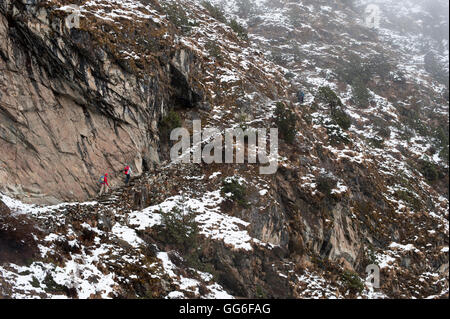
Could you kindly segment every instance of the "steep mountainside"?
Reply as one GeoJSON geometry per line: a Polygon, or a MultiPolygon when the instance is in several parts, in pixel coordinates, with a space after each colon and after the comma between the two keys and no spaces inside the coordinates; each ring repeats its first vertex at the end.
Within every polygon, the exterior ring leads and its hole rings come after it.
{"type": "MultiPolygon", "coordinates": [[[[406,1],[251,1],[241,0],[213,1],[101,0],[79,1],[0,1],[0,145],[3,151],[0,162],[0,298],[233,298],[448,298],[448,182],[448,13],[448,2],[406,1]],[[192,132],[194,120],[201,119],[203,127],[280,128],[279,169],[274,175],[260,175],[260,164],[181,164],[171,162],[168,132],[180,124],[192,132]],[[95,199],[98,178],[105,172],[112,173],[113,193],[95,199]],[[382,270],[379,290],[366,283],[366,267],[374,263],[382,270]],[[379,4],[380,26],[370,29],[366,23],[366,5],[379,4]],[[136,173],[130,186],[122,185],[122,167],[131,163],[136,173]],[[80,27],[68,28],[66,18],[74,12],[70,4],[79,5],[80,27]],[[296,97],[299,89],[307,93],[303,105],[296,97]]],[[[192,145],[190,152],[209,142],[207,137],[198,145],[192,145]]]]}

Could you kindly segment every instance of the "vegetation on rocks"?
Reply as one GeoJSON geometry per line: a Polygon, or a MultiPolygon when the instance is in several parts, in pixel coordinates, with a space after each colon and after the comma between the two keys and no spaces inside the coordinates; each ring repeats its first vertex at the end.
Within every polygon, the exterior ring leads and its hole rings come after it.
{"type": "Polygon", "coordinates": [[[336,68],[336,72],[339,78],[349,85],[351,85],[358,82],[363,85],[367,85],[372,80],[374,76],[378,76],[383,79],[387,77],[394,68],[388,61],[387,57],[382,54],[375,54],[364,60],[360,55],[352,54],[348,56],[347,60],[342,63],[336,68]]]}
{"type": "Polygon", "coordinates": [[[303,17],[303,13],[301,9],[295,4],[292,4],[289,9],[288,16],[290,24],[294,27],[298,27],[301,25],[303,17]]]}
{"type": "Polygon", "coordinates": [[[223,60],[223,57],[221,48],[218,44],[213,41],[208,41],[205,46],[205,47],[208,52],[210,56],[214,58],[219,62],[223,60]]]}
{"type": "Polygon", "coordinates": [[[165,2],[161,4],[164,11],[167,15],[170,22],[171,22],[179,29],[185,34],[187,34],[192,28],[193,27],[197,25],[197,23],[191,21],[186,14],[182,7],[174,3],[171,3],[165,2]]]}
{"type": "Polygon", "coordinates": [[[162,241],[170,245],[174,245],[184,252],[188,251],[194,247],[198,236],[198,226],[195,220],[195,214],[191,211],[183,211],[179,208],[175,208],[171,211],[166,213],[161,211],[163,229],[158,234],[162,241]]]}
{"type": "Polygon", "coordinates": [[[161,135],[164,139],[165,141],[169,141],[170,139],[170,135],[173,129],[180,128],[182,124],[182,122],[181,118],[179,114],[173,110],[172,110],[161,120],[160,125],[160,129],[161,135]]]}
{"type": "Polygon", "coordinates": [[[368,89],[366,85],[359,79],[356,80],[352,82],[352,92],[354,101],[356,105],[357,106],[361,108],[367,108],[369,105],[370,101],[370,97],[371,97],[368,89]]]}
{"type": "Polygon", "coordinates": [[[421,201],[413,194],[408,191],[403,190],[399,190],[396,192],[396,196],[401,200],[402,200],[410,206],[414,211],[419,212],[423,207],[423,205],[421,201]]]}
{"type": "Polygon", "coordinates": [[[229,24],[235,33],[236,32],[239,37],[244,40],[248,40],[248,32],[246,28],[241,24],[234,19],[232,19],[229,24]]]}
{"type": "Polygon", "coordinates": [[[382,139],[389,139],[391,135],[392,131],[390,127],[388,122],[382,119],[375,119],[373,120],[374,130],[379,138],[382,139]]]}
{"type": "Polygon", "coordinates": [[[224,179],[222,183],[222,192],[224,195],[231,194],[231,199],[236,202],[241,206],[245,208],[247,208],[249,205],[247,201],[247,191],[245,186],[240,184],[238,180],[232,179],[224,179]]]}
{"type": "Polygon", "coordinates": [[[425,160],[423,160],[420,167],[422,173],[429,182],[433,182],[437,181],[440,177],[439,171],[437,168],[437,166],[429,161],[425,160]]]}
{"type": "Polygon", "coordinates": [[[363,108],[369,107],[370,97],[368,86],[369,82],[374,79],[375,75],[385,80],[389,76],[394,68],[388,61],[387,57],[382,54],[376,54],[371,56],[365,60],[359,56],[352,53],[348,58],[348,60],[341,64],[335,69],[339,79],[343,81],[347,84],[351,85],[352,89],[353,100],[356,106],[363,108]]]}
{"type": "Polygon", "coordinates": [[[296,135],[297,134],[296,125],[297,118],[295,114],[290,110],[282,103],[278,102],[276,105],[275,115],[275,119],[277,124],[278,130],[279,128],[281,137],[288,143],[293,143],[296,135]]]}
{"type": "Polygon", "coordinates": [[[45,290],[50,293],[63,293],[67,288],[64,286],[56,283],[51,274],[49,273],[48,273],[45,278],[43,282],[43,285],[44,283],[46,287],[45,290]]]}
{"type": "Polygon", "coordinates": [[[381,137],[377,136],[368,139],[369,144],[373,147],[376,148],[380,149],[384,148],[384,141],[381,137]]]}
{"type": "Polygon", "coordinates": [[[203,1],[202,4],[207,10],[212,17],[221,22],[226,24],[227,22],[227,20],[222,9],[215,5],[211,4],[211,2],[207,1],[203,1]]]}
{"type": "Polygon", "coordinates": [[[434,133],[434,138],[435,136],[436,144],[435,142],[436,147],[441,148],[441,152],[440,150],[439,155],[444,161],[449,162],[449,149],[448,122],[447,124],[447,130],[445,131],[442,126],[438,127],[434,133]]]}
{"type": "Polygon", "coordinates": [[[329,108],[333,109],[339,106],[343,106],[341,99],[337,96],[337,95],[330,87],[326,86],[327,87],[320,87],[316,96],[316,98],[318,102],[326,104],[329,108]]]}
{"type": "Polygon", "coordinates": [[[332,118],[336,123],[338,125],[344,130],[348,130],[351,126],[352,122],[351,118],[343,109],[339,108],[336,108],[331,111],[331,116],[332,118]]]}
{"type": "Polygon", "coordinates": [[[318,190],[327,197],[331,196],[331,194],[332,190],[336,187],[337,183],[337,181],[335,177],[329,174],[322,174],[317,177],[316,181],[318,190]]]}
{"type": "Polygon", "coordinates": [[[364,288],[364,284],[358,274],[352,271],[347,270],[342,274],[341,279],[343,283],[347,290],[351,293],[360,293],[362,292],[364,288]]]}

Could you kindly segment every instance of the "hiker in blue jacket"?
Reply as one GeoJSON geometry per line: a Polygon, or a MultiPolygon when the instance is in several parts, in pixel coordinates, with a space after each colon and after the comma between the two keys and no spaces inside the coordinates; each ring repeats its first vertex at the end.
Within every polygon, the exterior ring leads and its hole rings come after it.
{"type": "Polygon", "coordinates": [[[304,102],[305,97],[305,93],[301,90],[300,90],[297,95],[298,100],[300,104],[303,104],[304,102]]]}

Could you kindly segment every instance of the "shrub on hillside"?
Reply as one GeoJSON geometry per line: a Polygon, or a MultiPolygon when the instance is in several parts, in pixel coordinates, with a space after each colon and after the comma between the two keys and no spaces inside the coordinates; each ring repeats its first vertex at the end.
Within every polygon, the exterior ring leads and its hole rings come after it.
{"type": "Polygon", "coordinates": [[[434,137],[436,140],[436,144],[435,144],[438,148],[442,148],[442,149],[439,154],[440,158],[448,163],[449,161],[449,145],[448,126],[446,131],[441,127],[439,127],[434,133],[434,137]]]}
{"type": "Polygon", "coordinates": [[[222,193],[225,194],[231,194],[231,196],[232,200],[236,202],[240,205],[245,208],[248,207],[247,196],[247,194],[245,186],[241,185],[237,180],[231,179],[224,179],[222,185],[222,193]]]}
{"type": "Polygon", "coordinates": [[[226,17],[225,17],[224,13],[219,7],[212,4],[208,1],[203,1],[202,4],[205,9],[207,9],[207,10],[212,17],[219,21],[223,23],[227,23],[226,17]]]}
{"type": "Polygon", "coordinates": [[[336,123],[338,125],[344,130],[348,130],[351,126],[352,122],[351,118],[345,111],[340,108],[337,108],[332,110],[331,115],[332,118],[336,123]]]}
{"type": "Polygon", "coordinates": [[[378,54],[371,56],[364,64],[364,69],[372,78],[375,74],[383,79],[384,79],[388,78],[393,70],[394,70],[394,66],[390,63],[387,57],[383,54],[378,54]]]}
{"type": "Polygon", "coordinates": [[[448,87],[449,85],[449,79],[448,66],[446,69],[445,63],[439,60],[435,53],[431,50],[424,58],[425,70],[433,76],[436,80],[442,84],[443,84],[448,87]]]}
{"type": "Polygon", "coordinates": [[[433,163],[425,160],[423,161],[422,162],[420,168],[421,172],[426,179],[430,182],[432,182],[437,181],[440,177],[440,175],[437,166],[433,163]]]}
{"type": "Polygon", "coordinates": [[[296,124],[297,118],[295,114],[287,108],[286,108],[284,104],[279,101],[276,105],[275,116],[277,125],[282,137],[288,143],[292,144],[294,141],[297,133],[296,128],[296,124]]]}
{"type": "Polygon", "coordinates": [[[377,134],[377,136],[383,139],[389,139],[391,135],[392,132],[390,126],[389,128],[390,123],[382,119],[378,118],[374,118],[373,121],[374,129],[377,134]]]}
{"type": "Polygon", "coordinates": [[[448,145],[446,146],[440,151],[439,156],[442,160],[444,160],[447,164],[448,166],[449,160],[449,147],[448,145]]]}
{"type": "Polygon", "coordinates": [[[359,200],[357,200],[353,203],[355,211],[361,219],[362,218],[367,218],[367,216],[370,216],[375,210],[375,208],[372,202],[361,199],[359,200]]]}
{"type": "Polygon", "coordinates": [[[353,0],[341,0],[344,6],[350,8],[350,9],[354,9],[355,7],[355,1],[353,0]]]}
{"type": "Polygon", "coordinates": [[[164,229],[159,232],[159,236],[162,241],[167,244],[174,245],[179,248],[184,252],[189,251],[193,247],[195,247],[198,235],[198,225],[195,219],[195,215],[190,211],[183,213],[179,208],[175,207],[172,211],[166,213],[161,211],[162,224],[164,229]]]}
{"type": "Polygon", "coordinates": [[[357,273],[350,271],[347,270],[342,274],[341,279],[345,288],[352,293],[361,293],[364,289],[364,284],[363,282],[357,273]]]}
{"type": "Polygon", "coordinates": [[[358,78],[353,82],[352,87],[352,92],[353,98],[355,105],[361,108],[366,108],[369,106],[370,102],[370,97],[371,97],[368,89],[366,85],[358,78]]]}
{"type": "Polygon", "coordinates": [[[160,125],[160,129],[162,137],[162,138],[166,140],[170,140],[170,135],[173,129],[181,127],[182,123],[181,118],[178,113],[172,110],[161,120],[160,125]]]}
{"type": "Polygon", "coordinates": [[[286,72],[284,75],[285,79],[290,80],[291,80],[297,76],[293,73],[291,72],[286,72]]]}
{"type": "Polygon", "coordinates": [[[415,130],[416,132],[422,136],[430,136],[430,128],[422,119],[426,116],[422,114],[422,106],[419,101],[415,101],[412,103],[412,107],[406,106],[402,106],[397,104],[396,107],[400,114],[403,118],[403,126],[407,126],[411,129],[415,130]]]}
{"type": "Polygon", "coordinates": [[[332,190],[336,187],[337,183],[337,181],[332,175],[328,174],[320,174],[316,179],[317,188],[320,192],[328,197],[331,195],[332,190]]]}
{"type": "Polygon", "coordinates": [[[291,5],[289,9],[288,14],[289,21],[293,27],[300,27],[302,23],[302,20],[303,14],[302,10],[298,5],[294,4],[295,5],[291,5]]]}
{"type": "Polygon", "coordinates": [[[168,3],[164,3],[163,2],[162,7],[168,18],[177,28],[183,30],[181,31],[185,33],[191,29],[191,27],[195,26],[195,23],[191,23],[184,10],[179,5],[175,4],[168,3]]]}
{"type": "Polygon", "coordinates": [[[286,57],[286,55],[282,54],[284,53],[277,50],[275,50],[271,52],[270,55],[269,60],[278,65],[285,65],[288,61],[286,57]]]}
{"type": "Polygon", "coordinates": [[[358,79],[364,83],[366,83],[370,80],[371,76],[368,72],[364,67],[363,60],[357,55],[353,54],[348,57],[348,61],[346,61],[337,67],[335,71],[339,79],[350,85],[357,79],[358,79]]]}
{"type": "Polygon", "coordinates": [[[410,207],[414,209],[416,212],[421,210],[423,207],[423,205],[421,201],[413,194],[407,191],[403,190],[399,190],[397,191],[396,192],[396,196],[401,200],[410,205],[410,207]]]}
{"type": "Polygon", "coordinates": [[[385,145],[384,142],[384,141],[381,137],[375,136],[375,137],[368,139],[369,143],[371,146],[379,149],[383,149],[385,145]]]}
{"type": "Polygon", "coordinates": [[[248,32],[246,28],[234,19],[232,20],[231,21],[229,25],[234,30],[232,31],[236,32],[239,37],[244,40],[248,40],[248,32]]]}
{"type": "Polygon", "coordinates": [[[362,82],[365,86],[376,74],[383,79],[388,77],[394,68],[389,62],[387,58],[382,54],[374,55],[367,59],[363,60],[360,56],[355,54],[351,54],[346,61],[337,67],[335,71],[339,79],[350,85],[357,80],[362,82]]]}
{"type": "Polygon", "coordinates": [[[320,87],[316,96],[316,98],[319,102],[327,104],[330,108],[336,108],[337,106],[341,106],[343,105],[341,100],[337,95],[330,87],[326,86],[327,87],[320,87]]]}
{"type": "Polygon", "coordinates": [[[216,43],[213,41],[208,41],[205,46],[206,49],[211,57],[215,58],[217,61],[221,61],[223,58],[221,47],[216,43]]]}

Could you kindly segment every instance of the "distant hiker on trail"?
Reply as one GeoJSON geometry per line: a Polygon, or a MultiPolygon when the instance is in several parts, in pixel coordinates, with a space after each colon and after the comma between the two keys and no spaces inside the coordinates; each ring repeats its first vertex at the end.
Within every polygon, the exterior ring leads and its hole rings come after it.
{"type": "Polygon", "coordinates": [[[305,93],[301,90],[300,90],[297,95],[297,96],[299,103],[303,104],[304,102],[305,97],[305,93]]]}
{"type": "Polygon", "coordinates": [[[104,193],[108,193],[110,188],[108,181],[108,174],[106,173],[105,175],[101,177],[99,183],[100,181],[101,186],[99,196],[100,196],[104,193]]]}
{"type": "Polygon", "coordinates": [[[128,184],[130,180],[131,174],[132,171],[130,166],[128,165],[126,166],[124,171],[126,176],[125,181],[126,186],[128,184]]]}

